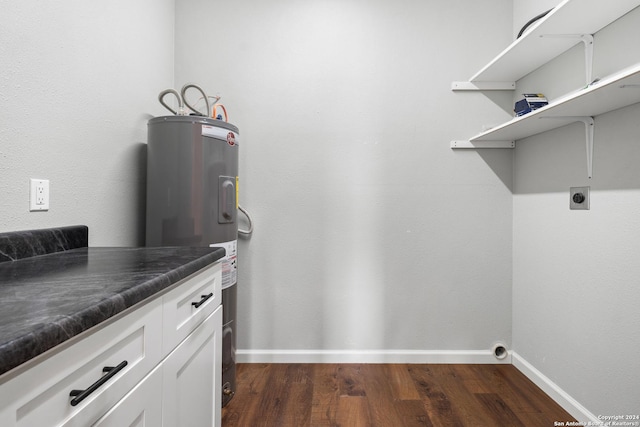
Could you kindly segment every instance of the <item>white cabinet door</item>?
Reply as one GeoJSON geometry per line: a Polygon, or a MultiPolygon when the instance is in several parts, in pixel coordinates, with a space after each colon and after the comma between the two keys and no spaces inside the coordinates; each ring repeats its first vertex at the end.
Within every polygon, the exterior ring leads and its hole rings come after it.
{"type": "Polygon", "coordinates": [[[162,367],[160,364],[132,390],[92,426],[97,427],[157,427],[161,425],[162,383],[162,367]]]}
{"type": "Polygon", "coordinates": [[[177,347],[163,362],[163,383],[162,426],[167,427],[198,427],[221,426],[221,343],[222,307],[220,306],[177,347]]]}

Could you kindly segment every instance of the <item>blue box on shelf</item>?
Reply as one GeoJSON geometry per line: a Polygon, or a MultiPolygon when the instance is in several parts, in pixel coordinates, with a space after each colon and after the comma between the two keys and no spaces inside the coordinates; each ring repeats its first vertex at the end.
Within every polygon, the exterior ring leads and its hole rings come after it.
{"type": "Polygon", "coordinates": [[[542,94],[523,94],[524,99],[520,100],[515,103],[515,109],[514,109],[516,116],[521,116],[535,110],[540,108],[548,104],[546,97],[542,94]]]}

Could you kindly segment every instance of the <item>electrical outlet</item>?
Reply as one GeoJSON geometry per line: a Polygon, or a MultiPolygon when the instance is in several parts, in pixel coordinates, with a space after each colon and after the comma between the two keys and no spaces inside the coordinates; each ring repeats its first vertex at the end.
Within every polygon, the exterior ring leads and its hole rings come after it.
{"type": "Polygon", "coordinates": [[[49,210],[49,180],[39,179],[30,179],[30,211],[45,211],[49,210]]]}
{"type": "Polygon", "coordinates": [[[590,187],[570,187],[570,210],[590,210],[590,187]]]}

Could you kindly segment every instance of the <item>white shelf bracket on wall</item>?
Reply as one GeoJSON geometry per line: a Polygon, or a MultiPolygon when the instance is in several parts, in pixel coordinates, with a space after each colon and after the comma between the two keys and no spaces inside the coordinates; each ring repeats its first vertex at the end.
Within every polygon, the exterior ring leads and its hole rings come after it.
{"type": "Polygon", "coordinates": [[[451,91],[487,91],[510,90],[515,90],[516,86],[516,82],[497,82],[479,81],[475,82],[469,81],[453,81],[451,87],[451,91]]]}
{"type": "Polygon", "coordinates": [[[586,84],[589,85],[593,82],[593,48],[594,40],[593,35],[589,34],[543,34],[539,36],[542,38],[577,38],[584,43],[585,64],[585,68],[586,84]]]}
{"type": "Polygon", "coordinates": [[[515,141],[478,141],[478,142],[466,140],[455,140],[451,142],[450,149],[469,149],[492,148],[515,148],[515,141]]]}
{"type": "Polygon", "coordinates": [[[595,123],[593,117],[589,116],[558,116],[554,117],[541,117],[541,119],[571,120],[575,122],[579,121],[584,123],[585,127],[586,150],[587,170],[588,178],[591,179],[593,174],[593,155],[594,133],[595,123]]]}

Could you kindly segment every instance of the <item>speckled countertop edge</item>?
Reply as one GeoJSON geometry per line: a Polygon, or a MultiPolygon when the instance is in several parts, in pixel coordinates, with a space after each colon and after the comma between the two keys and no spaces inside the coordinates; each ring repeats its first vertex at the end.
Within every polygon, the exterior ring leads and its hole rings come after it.
{"type": "MultiPolygon", "coordinates": [[[[80,304],[75,302],[72,310],[27,325],[27,329],[19,329],[15,336],[0,341],[0,376],[74,337],[154,295],[224,257],[226,251],[222,248],[196,247],[171,247],[167,248],[82,248],[66,249],[53,253],[0,263],[0,282],[0,286],[10,287],[9,300],[3,310],[5,316],[0,315],[0,327],[6,327],[8,322],[20,321],[10,311],[14,306],[24,318],[30,314],[20,307],[20,293],[29,289],[20,286],[38,286],[40,276],[44,282],[54,276],[56,291],[74,293],[74,287],[83,281],[82,271],[67,279],[66,274],[65,260],[91,257],[92,265],[99,264],[103,258],[108,258],[107,267],[114,260],[135,258],[125,266],[129,269],[122,274],[108,273],[105,278],[114,289],[109,289],[92,299],[90,295],[80,304]],[[55,275],[49,274],[48,268],[34,272],[34,267],[44,264],[56,265],[55,275]],[[120,285],[117,280],[124,277],[124,284],[120,285]],[[135,261],[136,255],[141,260],[135,261]]],[[[93,278],[101,273],[99,269],[93,278]]]]}

